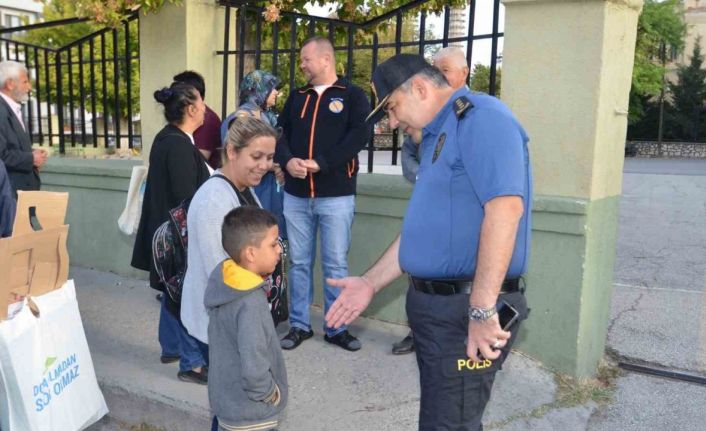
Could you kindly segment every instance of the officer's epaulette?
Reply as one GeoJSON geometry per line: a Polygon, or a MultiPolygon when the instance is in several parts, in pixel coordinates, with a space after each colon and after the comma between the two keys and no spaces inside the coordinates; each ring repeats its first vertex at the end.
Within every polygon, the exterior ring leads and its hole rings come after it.
{"type": "Polygon", "coordinates": [[[465,96],[460,96],[453,101],[455,115],[460,119],[469,109],[473,107],[472,102],[465,96]]]}

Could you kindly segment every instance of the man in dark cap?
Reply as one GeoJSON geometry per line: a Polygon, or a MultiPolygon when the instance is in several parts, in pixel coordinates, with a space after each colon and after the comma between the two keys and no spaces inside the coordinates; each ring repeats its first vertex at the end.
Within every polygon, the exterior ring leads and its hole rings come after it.
{"type": "Polygon", "coordinates": [[[379,101],[367,121],[376,122],[387,113],[391,127],[403,130],[422,129],[421,160],[416,182],[400,234],[379,259],[363,276],[332,280],[331,284],[343,290],[326,315],[328,325],[334,327],[352,322],[369,304],[374,294],[405,272],[410,278],[406,308],[415,339],[421,390],[419,429],[482,430],[481,420],[495,377],[516,338],[519,324],[528,314],[520,277],[526,270],[529,251],[532,184],[526,133],[507,107],[495,97],[472,93],[466,88],[452,89],[441,72],[416,55],[400,54],[379,65],[373,74],[373,90],[379,101]]]}

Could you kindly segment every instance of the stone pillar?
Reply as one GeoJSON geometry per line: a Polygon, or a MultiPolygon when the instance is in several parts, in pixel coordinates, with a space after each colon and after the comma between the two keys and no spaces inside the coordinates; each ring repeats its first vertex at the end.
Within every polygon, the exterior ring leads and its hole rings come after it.
{"type": "MultiPolygon", "coordinates": [[[[185,70],[193,70],[198,72],[204,77],[206,84],[206,102],[216,113],[221,114],[221,98],[223,90],[223,58],[215,53],[223,48],[225,26],[225,8],[221,7],[213,0],[182,0],[180,5],[166,3],[158,13],[140,16],[140,111],[142,127],[143,160],[147,161],[154,136],[166,123],[160,106],[153,98],[154,91],[171,83],[174,75],[185,70]]],[[[231,50],[235,45],[235,13],[231,18],[231,50]]],[[[233,74],[234,68],[231,63],[229,73],[233,74]]],[[[231,79],[229,87],[234,88],[231,79]]],[[[233,100],[232,94],[229,100],[233,100]]]]}
{"type": "Polygon", "coordinates": [[[604,352],[611,302],[618,208],[621,190],[628,103],[638,16],[642,6],[642,0],[504,0],[506,17],[503,63],[503,97],[528,131],[535,188],[534,233],[527,294],[532,311],[518,347],[550,366],[579,377],[593,375],[604,352]]]}

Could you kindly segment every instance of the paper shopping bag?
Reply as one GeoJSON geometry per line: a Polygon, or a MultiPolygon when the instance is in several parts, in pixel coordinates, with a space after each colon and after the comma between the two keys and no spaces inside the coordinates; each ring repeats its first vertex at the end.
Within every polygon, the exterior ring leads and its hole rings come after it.
{"type": "Polygon", "coordinates": [[[23,307],[12,319],[0,322],[0,426],[4,430],[49,431],[60,430],[64,431],[81,430],[96,422],[108,412],[104,399],[97,382],[78,308],[73,280],[69,280],[61,288],[30,299],[36,306],[38,316],[34,315],[27,304],[27,298],[23,307]]]}

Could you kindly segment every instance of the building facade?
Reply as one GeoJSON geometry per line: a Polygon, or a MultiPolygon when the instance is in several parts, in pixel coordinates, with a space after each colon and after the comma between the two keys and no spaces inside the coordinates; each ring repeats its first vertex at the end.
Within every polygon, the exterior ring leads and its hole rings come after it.
{"type": "Polygon", "coordinates": [[[32,24],[37,22],[42,18],[43,5],[41,2],[30,0],[0,0],[0,26],[3,28],[15,27],[28,24],[32,24]]]}

